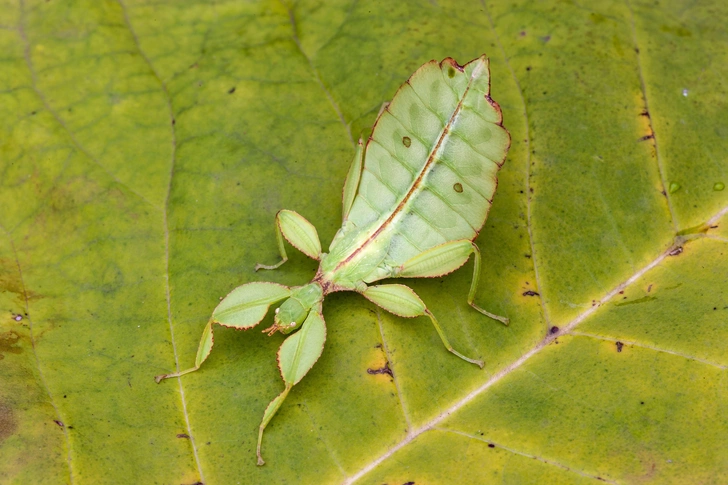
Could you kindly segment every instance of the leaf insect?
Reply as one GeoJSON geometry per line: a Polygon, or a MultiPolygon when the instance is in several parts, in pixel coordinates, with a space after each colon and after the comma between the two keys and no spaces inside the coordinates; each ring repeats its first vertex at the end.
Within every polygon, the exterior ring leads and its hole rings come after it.
{"type": "Polygon", "coordinates": [[[270,305],[285,299],[275,311],[274,324],[262,331],[270,336],[278,332],[289,336],[278,350],[278,364],[285,388],[266,408],[259,429],[257,448],[258,465],[264,464],[261,454],[263,432],[292,389],[309,371],[322,353],[326,336],[322,305],[325,295],[340,291],[355,291],[382,308],[401,317],[428,316],[447,350],[469,363],[483,367],[484,361],[463,355],[453,348],[434,315],[412,289],[400,284],[371,285],[385,278],[439,277],[455,271],[474,254],[474,273],[467,300],[472,307],[487,316],[507,324],[508,319],[489,313],[475,304],[481,262],[479,249],[473,241],[484,224],[497,186],[497,176],[510,145],[510,135],[503,126],[500,107],[490,97],[489,61],[484,55],[462,66],[450,58],[425,63],[400,87],[390,103],[381,110],[366,145],[360,140],[343,188],[343,224],[332,240],[328,253],[323,253],[315,227],[297,212],[280,210],[275,217],[277,243],[282,260],[273,265],[257,264],[255,269],[275,270],[288,260],[284,239],[307,256],[321,262],[313,281],[301,287],[291,287],[265,282],[248,283],[233,290],[216,307],[203,332],[193,368],[155,377],[157,382],[197,370],[209,355],[213,346],[213,326],[217,324],[238,329],[251,329],[266,316],[270,305]]]}

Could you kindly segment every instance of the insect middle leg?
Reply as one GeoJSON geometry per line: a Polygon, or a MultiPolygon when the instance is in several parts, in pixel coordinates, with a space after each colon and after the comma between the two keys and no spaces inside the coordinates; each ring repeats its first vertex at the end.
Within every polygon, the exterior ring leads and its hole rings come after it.
{"type": "Polygon", "coordinates": [[[407,286],[396,284],[371,286],[361,293],[362,295],[380,307],[398,316],[409,318],[420,316],[428,316],[436,330],[447,350],[464,360],[477,365],[483,369],[484,363],[482,360],[470,358],[455,350],[451,344],[434,316],[415,292],[407,286]]]}
{"type": "Polygon", "coordinates": [[[470,254],[474,254],[474,271],[470,289],[467,299],[468,304],[481,313],[508,326],[509,319],[489,312],[474,303],[474,299],[477,291],[480,275],[481,254],[478,247],[471,240],[456,240],[439,245],[416,256],[407,261],[399,267],[394,276],[401,277],[434,277],[446,275],[461,267],[469,258],[470,254]]]}

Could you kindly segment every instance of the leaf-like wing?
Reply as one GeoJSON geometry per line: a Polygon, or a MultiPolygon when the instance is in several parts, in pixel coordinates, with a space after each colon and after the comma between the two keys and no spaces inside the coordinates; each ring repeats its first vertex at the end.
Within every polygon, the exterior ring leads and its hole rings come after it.
{"type": "Polygon", "coordinates": [[[474,239],[486,219],[497,184],[497,173],[503,163],[510,144],[510,136],[503,127],[500,107],[489,97],[489,70],[487,57],[483,56],[461,67],[450,57],[439,63],[430,61],[417,70],[397,92],[388,107],[381,114],[367,143],[360,185],[349,216],[352,226],[359,228],[369,227],[372,239],[386,230],[392,233],[387,257],[391,262],[400,263],[434,246],[457,239],[474,239]]]}

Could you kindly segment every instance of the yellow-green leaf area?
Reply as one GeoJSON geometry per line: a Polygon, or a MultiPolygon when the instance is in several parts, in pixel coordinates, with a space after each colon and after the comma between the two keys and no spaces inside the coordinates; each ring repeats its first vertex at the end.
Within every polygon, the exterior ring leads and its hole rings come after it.
{"type": "Polygon", "coordinates": [[[0,432],[0,473],[3,483],[373,483],[722,483],[728,481],[726,366],[728,214],[728,43],[726,6],[720,1],[536,2],[387,2],[313,1],[195,2],[3,0],[0,4],[0,432]],[[410,286],[435,315],[455,348],[486,361],[483,371],[448,353],[427,318],[400,319],[352,292],[332,294],[325,300],[326,343],[321,357],[293,390],[265,432],[265,467],[255,466],[257,430],[266,405],[284,389],[275,358],[284,336],[216,327],[213,351],[198,372],[155,384],[154,376],[191,368],[203,328],[223,296],[242,284],[267,281],[287,286],[301,286],[313,277],[317,264],[288,245],[290,260],[276,271],[254,273],[254,264],[278,261],[274,217],[281,208],[298,212],[315,226],[325,250],[341,223],[341,191],[359,136],[367,137],[380,107],[423,62],[451,57],[463,64],[485,53],[491,62],[491,95],[500,105],[512,142],[488,219],[476,242],[484,255],[476,304],[511,320],[509,327],[489,320],[466,304],[473,263],[444,278],[395,281],[410,286]]]}

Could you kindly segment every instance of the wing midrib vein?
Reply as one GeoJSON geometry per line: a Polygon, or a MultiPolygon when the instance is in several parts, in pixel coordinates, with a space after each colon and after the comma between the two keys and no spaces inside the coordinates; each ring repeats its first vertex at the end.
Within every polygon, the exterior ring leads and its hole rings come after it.
{"type": "MultiPolygon", "coordinates": [[[[479,69],[476,67],[471,75],[467,85],[453,113],[447,123],[443,128],[439,137],[419,175],[413,182],[410,188],[401,201],[384,222],[357,248],[348,256],[337,265],[336,269],[350,261],[359,253],[383,231],[389,226],[397,215],[402,212],[414,193],[418,191],[426,174],[435,161],[435,156],[450,132],[450,130],[462,108],[463,103],[471,87],[477,73],[479,73],[479,69]]],[[[389,112],[388,106],[385,111],[389,112]]],[[[410,84],[408,79],[407,84],[410,84]]]]}

